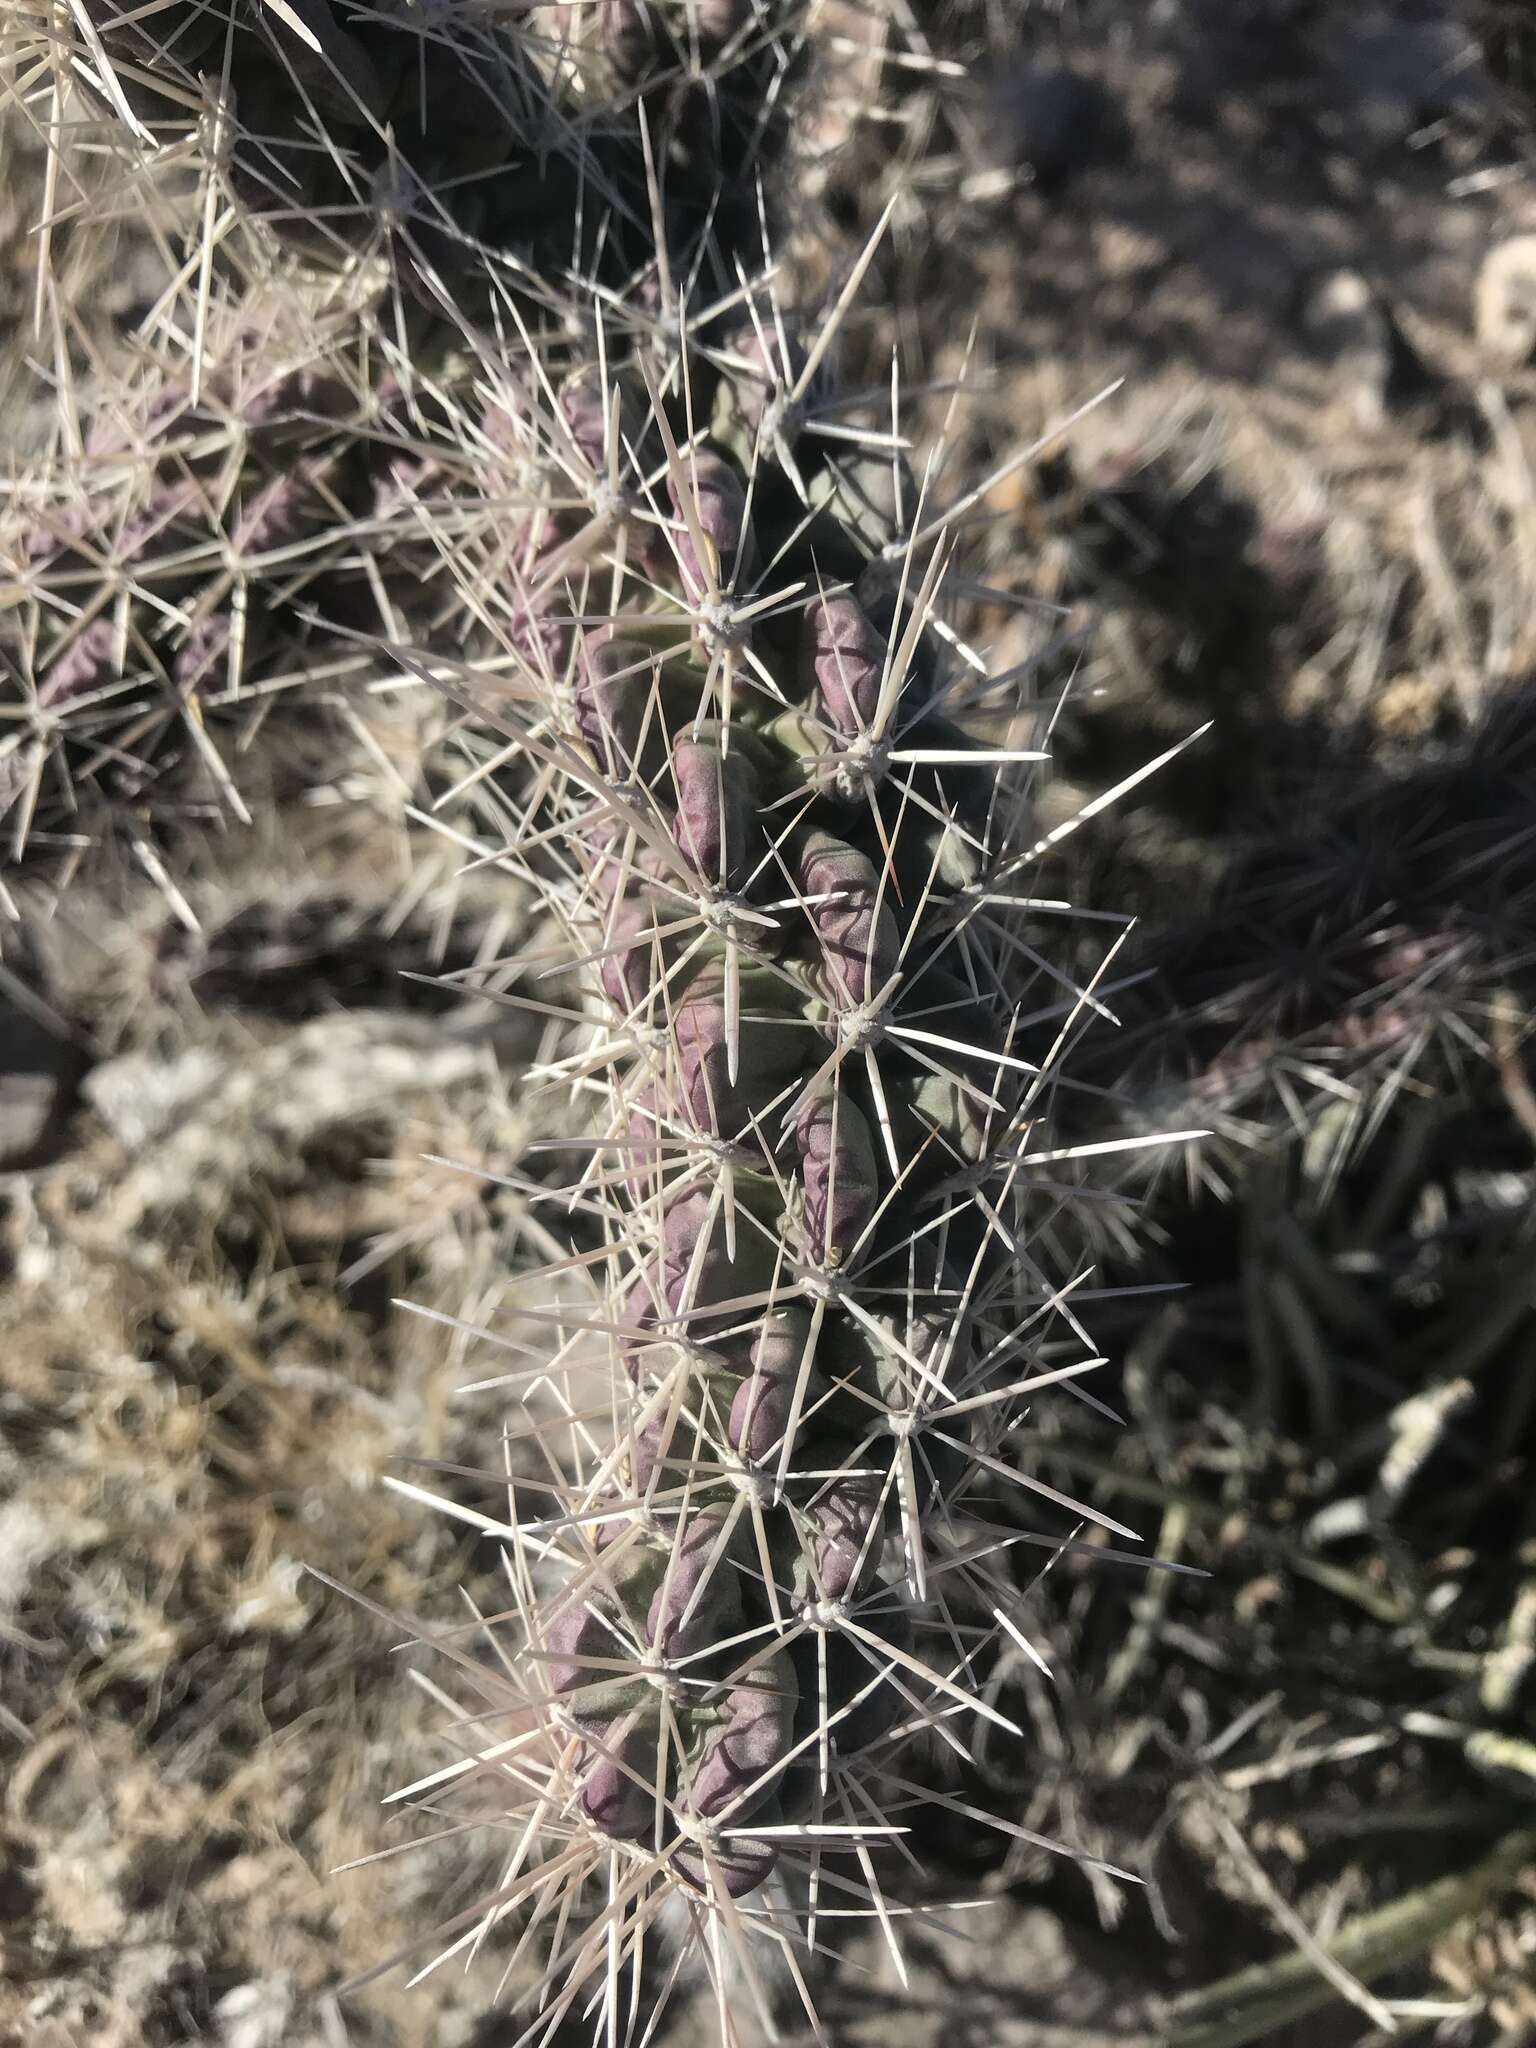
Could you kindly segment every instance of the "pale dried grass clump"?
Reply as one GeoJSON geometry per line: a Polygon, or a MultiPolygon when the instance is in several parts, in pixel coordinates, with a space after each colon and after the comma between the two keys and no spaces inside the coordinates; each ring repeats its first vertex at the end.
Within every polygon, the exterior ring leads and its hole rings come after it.
{"type": "MultiPolygon", "coordinates": [[[[322,1569],[408,1611],[433,1600],[445,1574],[473,1588],[482,1574],[466,1548],[378,1485],[405,1454],[459,1457],[491,1427],[482,1405],[450,1402],[460,1358],[431,1325],[390,1306],[398,1291],[451,1312],[493,1310],[518,1217],[461,1174],[422,1163],[423,1150],[515,1156],[523,1133],[482,1024],[358,1012],[282,1029],[228,1011],[189,1040],[162,1011],[157,1031],[93,1072],[69,1156],[4,1188],[4,1405],[0,1420],[4,1741],[11,1754],[1,1827],[8,1880],[1,2024],[26,2042],[172,2043],[197,2032],[225,2041],[331,2041],[340,2022],[332,1997],[343,1976],[372,1958],[381,1935],[473,1878],[464,1853],[383,1884],[363,1875],[338,1897],[326,1871],[379,1843],[378,1772],[417,1744],[436,1709],[413,1702],[394,1658],[306,1573],[322,1569]]],[[[472,2030],[474,1984],[429,2014],[378,1990],[348,2007],[352,2040],[427,2043],[472,2030]]]]}

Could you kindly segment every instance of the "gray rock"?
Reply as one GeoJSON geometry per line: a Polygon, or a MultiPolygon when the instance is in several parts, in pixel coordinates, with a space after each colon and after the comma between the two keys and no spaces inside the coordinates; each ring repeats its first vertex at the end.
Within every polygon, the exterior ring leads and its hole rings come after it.
{"type": "Polygon", "coordinates": [[[1484,350],[1503,367],[1514,370],[1528,365],[1536,351],[1536,233],[1513,236],[1490,249],[1482,264],[1475,288],[1474,310],[1477,337],[1484,350]]]}
{"type": "Polygon", "coordinates": [[[93,1109],[125,1149],[135,1153],[207,1102],[228,1071],[229,1061],[208,1047],[194,1047],[173,1059],[159,1059],[147,1054],[125,1054],[98,1067],[87,1080],[84,1091],[93,1109]]]}

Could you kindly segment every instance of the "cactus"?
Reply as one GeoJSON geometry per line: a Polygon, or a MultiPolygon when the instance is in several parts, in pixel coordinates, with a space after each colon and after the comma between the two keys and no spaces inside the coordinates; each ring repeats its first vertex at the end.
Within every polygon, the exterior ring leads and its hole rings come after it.
{"type": "Polygon", "coordinates": [[[271,334],[260,349],[242,337],[197,392],[180,364],[162,365],[96,408],[80,454],[38,466],[13,494],[0,521],[0,645],[17,711],[0,736],[0,807],[12,856],[20,856],[33,829],[46,836],[90,821],[92,791],[124,804],[139,804],[180,754],[209,771],[206,790],[241,814],[244,802],[210,732],[221,704],[247,720],[263,702],[262,681],[297,664],[310,635],[302,619],[335,548],[334,531],[362,508],[368,478],[345,384],[301,355],[292,369],[274,367],[271,334]]]}
{"type": "MultiPolygon", "coordinates": [[[[504,1543],[511,1597],[486,1662],[441,1643],[472,1695],[463,1757],[419,1786],[513,1832],[501,1889],[448,1931],[445,1960],[514,1914],[541,1962],[531,2040],[596,2002],[616,2039],[656,1938],[680,1930],[725,2005],[733,1969],[761,1996],[760,1960],[785,1968],[810,2006],[798,1952],[828,1916],[872,1915],[894,1940],[889,1861],[923,1802],[1031,1842],[1028,1832],[935,1783],[984,1721],[1023,1734],[983,1693],[1001,1644],[1025,1642],[1014,1549],[1071,1540],[1061,1518],[1125,1531],[1032,1475],[1024,1425],[1034,1393],[1097,1365],[1062,1288],[1067,1229],[1039,1151],[1060,1064],[1093,1000],[1046,970],[1022,931],[1045,841],[1031,821],[1037,721],[942,616],[944,572],[975,495],[916,478],[886,417],[838,398],[830,357],[858,269],[820,320],[797,321],[741,262],[721,297],[722,244],[682,275],[699,220],[584,212],[545,161],[606,177],[614,128],[584,114],[545,158],[508,120],[477,138],[542,222],[517,265],[517,296],[560,318],[540,326],[512,305],[517,349],[476,329],[510,245],[505,223],[450,221],[463,276],[413,230],[385,237],[393,281],[455,316],[459,353],[430,388],[372,408],[359,488],[385,535],[415,529],[383,500],[439,480],[456,513],[437,607],[381,604],[373,658],[441,691],[483,740],[468,780],[484,803],[474,856],[531,887],[566,943],[510,995],[569,1031],[528,1079],[588,1113],[569,1184],[528,1183],[530,1204],[573,1217],[573,1249],[525,1282],[545,1353],[513,1378],[538,1447],[537,1477],[514,1482],[505,1519],[442,1502],[504,1543]],[[606,263],[637,269],[649,291],[616,308],[606,263]],[[558,290],[536,274],[561,244],[558,290]]],[[[700,89],[738,59],[780,63],[764,8],[602,7],[598,35],[658,195],[689,194],[709,148],[742,169],[764,125],[700,89]]],[[[369,171],[401,104],[448,140],[448,185],[459,182],[456,132],[389,56],[404,27],[359,51],[336,10],[301,9],[321,65],[295,57],[268,13],[236,10],[234,156],[239,165],[278,61],[289,71],[285,136],[318,118],[331,148],[305,205],[331,219],[324,181],[369,171]]],[[[534,64],[532,43],[467,28],[444,40],[444,66],[514,68],[547,114],[560,66],[534,64]]],[[[123,66],[146,92],[192,75],[162,40],[123,66]]],[[[142,545],[130,595],[187,556],[142,545]]],[[[92,7],[104,40],[182,21],[165,11],[134,26],[92,7]]],[[[332,539],[361,515],[327,470],[332,539]]],[[[175,655],[203,617],[177,584],[175,655]]],[[[348,556],[321,549],[331,605],[348,556]]]]}
{"type": "MultiPolygon", "coordinates": [[[[1011,1724],[980,1695],[999,1645],[1022,1634],[1010,1548],[1043,1536],[1023,1502],[1095,1519],[1031,1475],[1019,1430],[1034,1391],[1093,1364],[1054,1282],[1055,1200],[1031,1164],[1057,1070],[1088,1000],[1045,985],[1017,931],[1034,864],[1029,713],[1001,721],[989,744],[954,716],[982,683],[937,631],[946,529],[909,475],[893,495],[930,534],[892,527],[871,555],[839,509],[893,459],[871,427],[826,440],[799,410],[823,342],[785,363],[767,290],[750,289],[743,334],[721,347],[640,345],[609,362],[606,406],[586,374],[528,397],[521,429],[549,446],[579,417],[601,435],[518,594],[522,679],[493,691],[465,663],[445,687],[500,735],[511,808],[498,863],[536,891],[566,934],[570,996],[525,998],[569,1022],[571,1039],[529,1077],[587,1107],[574,1178],[539,1195],[581,1217],[580,1245],[524,1286],[550,1354],[512,1381],[527,1391],[545,1464],[503,1518],[443,1500],[506,1544],[512,1596],[499,1672],[473,1667],[489,1732],[448,1775],[468,1807],[512,1793],[518,1846],[503,1893],[448,1954],[518,1904],[549,1950],[535,2035],[594,1998],[616,2001],[674,1901],[718,1991],[763,1948],[792,1957],[780,1902],[798,1894],[810,1938],[828,1910],[885,1914],[889,1850],[930,1788],[934,1754],[962,1755],[981,1719],[1011,1724]]],[[[425,653],[395,649],[408,671],[426,672],[425,653]]]]}

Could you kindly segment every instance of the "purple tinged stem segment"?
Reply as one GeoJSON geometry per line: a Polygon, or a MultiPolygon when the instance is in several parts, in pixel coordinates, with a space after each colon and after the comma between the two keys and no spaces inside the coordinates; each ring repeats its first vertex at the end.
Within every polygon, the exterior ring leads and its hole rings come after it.
{"type": "Polygon", "coordinates": [[[750,436],[758,435],[768,417],[770,408],[786,383],[797,383],[809,358],[807,350],[793,324],[780,336],[770,314],[762,328],[750,321],[732,331],[725,339],[724,350],[731,362],[730,374],[723,380],[716,404],[717,421],[728,434],[737,423],[750,436]]]}
{"type": "Polygon", "coordinates": [[[763,799],[756,774],[741,747],[725,754],[715,742],[683,735],[673,742],[671,767],[678,808],[672,832],[680,850],[708,887],[728,891],[738,890],[748,873],[752,859],[757,813],[763,799]]]}
{"type": "Polygon", "coordinates": [[[748,1820],[773,1794],[792,1745],[795,1711],[799,1703],[799,1688],[790,1656],[781,1651],[768,1654],[726,1691],[719,1707],[720,1723],[706,1736],[703,1752],[689,1789],[693,1811],[714,1820],[727,1812],[732,1823],[748,1820]]]}
{"type": "Polygon", "coordinates": [[[671,871],[667,855],[618,820],[606,819],[593,837],[590,850],[583,846],[581,856],[590,884],[608,900],[633,893],[644,893],[647,885],[667,881],[671,871]]]}
{"type": "Polygon", "coordinates": [[[619,1550],[604,1556],[601,1565],[565,1596],[545,1628],[545,1645],[550,1657],[545,1673],[550,1689],[560,1694],[603,1681],[608,1674],[594,1670],[583,1660],[623,1658],[625,1641],[638,1640],[640,1618],[665,1570],[666,1553],[644,1536],[635,1536],[619,1550]]]}
{"type": "Polygon", "coordinates": [[[648,1021],[658,1006],[662,971],[675,950],[666,939],[657,936],[657,914],[646,901],[631,901],[620,905],[608,922],[602,937],[606,956],[599,962],[599,977],[605,994],[622,1016],[637,1015],[648,1021]]]}
{"type": "Polygon", "coordinates": [[[812,1313],[797,1304],[767,1310],[751,1348],[749,1370],[736,1392],[731,1409],[728,1428],[730,1443],[750,1464],[765,1468],[775,1463],[797,1410],[801,1416],[816,1406],[827,1388],[826,1378],[808,1358],[813,1338],[812,1313]]]}
{"type": "Polygon", "coordinates": [[[855,1596],[871,1585],[881,1560],[882,1542],[878,1526],[883,1517],[884,1503],[881,1480],[874,1475],[852,1473],[831,1480],[809,1509],[814,1534],[809,1553],[815,1576],[807,1597],[842,1601],[855,1596]]]}
{"type": "Polygon", "coordinates": [[[593,1671],[584,1660],[613,1654],[616,1639],[613,1627],[596,1611],[580,1601],[563,1609],[548,1625],[545,1635],[546,1645],[553,1659],[546,1668],[550,1689],[557,1693],[568,1693],[595,1681],[593,1671]]]}
{"type": "Polygon", "coordinates": [[[738,1217],[733,1241],[725,1208],[712,1187],[698,1186],[678,1196],[668,1205],[663,1218],[660,1253],[661,1292],[666,1308],[674,1313],[717,1304],[749,1291],[772,1277],[773,1251],[768,1239],[746,1216],[738,1217]]]}
{"type": "Polygon", "coordinates": [[[727,1509],[710,1507],[699,1510],[684,1526],[669,1559],[667,1571],[651,1602],[646,1627],[647,1639],[669,1660],[691,1659],[733,1633],[740,1626],[741,1600],[736,1568],[732,1558],[727,1509]]]}
{"type": "Polygon", "coordinates": [[[678,566],[687,600],[695,606],[704,603],[750,565],[743,554],[746,531],[747,492],[739,473],[725,457],[707,449],[689,451],[683,458],[685,479],[669,473],[667,490],[679,526],[674,536],[678,566]],[[702,563],[695,540],[695,526],[711,550],[712,560],[702,563]],[[685,517],[685,505],[693,517],[685,517]]]}
{"type": "Polygon", "coordinates": [[[631,1709],[611,1723],[601,1737],[590,1735],[586,1746],[580,1804],[585,1815],[600,1832],[613,1838],[643,1841],[654,1832],[657,1820],[655,1777],[662,1736],[659,1706],[654,1702],[631,1709]]]}
{"type": "Polygon", "coordinates": [[[636,774],[649,711],[656,688],[654,659],[645,644],[617,637],[598,640],[588,635],[582,649],[574,691],[577,729],[599,767],[623,783],[636,774]]]}
{"type": "Polygon", "coordinates": [[[794,1134],[800,1157],[804,1228],[809,1254],[825,1267],[843,1267],[853,1258],[881,1200],[880,1175],[874,1139],[867,1119],[847,1092],[826,1086],[806,1101],[795,1121],[794,1134]]]}
{"type": "Polygon", "coordinates": [[[797,860],[797,882],[806,902],[822,953],[829,1000],[837,1010],[869,1003],[896,973],[900,954],[900,934],[881,878],[871,857],[823,830],[807,834],[797,860]]]}
{"type": "MultiPolygon", "coordinates": [[[[609,432],[610,398],[604,388],[597,365],[581,365],[564,381],[559,394],[560,412],[578,451],[595,474],[602,474],[606,468],[609,432]]],[[[621,401],[619,429],[622,436],[628,426],[633,439],[633,423],[621,401]]]]}
{"type": "MultiPolygon", "coordinates": [[[[698,1892],[712,1898],[720,1886],[731,1900],[745,1898],[762,1887],[773,1873],[780,1854],[773,1841],[745,1839],[737,1836],[715,1841],[707,1851],[697,1843],[683,1843],[673,1852],[672,1865],[681,1877],[698,1892]]],[[[780,1818],[777,1803],[772,1802],[756,1816],[759,1826],[767,1826],[780,1818]]]]}
{"type": "Polygon", "coordinates": [[[696,1129],[733,1139],[748,1129],[754,1110],[760,1111],[803,1069],[812,1055],[812,1040],[796,1013],[804,1011],[791,984],[767,967],[743,967],[739,970],[736,1077],[731,1076],[731,1012],[726,968],[710,967],[697,977],[674,1013],[673,1032],[678,1067],[677,1106],[696,1129]]]}
{"type": "Polygon", "coordinates": [[[829,722],[849,739],[872,729],[876,720],[887,649],[858,600],[850,591],[815,597],[806,607],[802,631],[802,686],[808,691],[814,689],[829,722]]]}

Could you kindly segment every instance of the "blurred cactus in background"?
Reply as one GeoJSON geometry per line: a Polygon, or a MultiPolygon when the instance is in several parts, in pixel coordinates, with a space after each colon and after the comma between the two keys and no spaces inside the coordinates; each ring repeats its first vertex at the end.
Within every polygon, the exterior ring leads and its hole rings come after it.
{"type": "Polygon", "coordinates": [[[46,837],[91,814],[93,796],[131,805],[166,781],[169,751],[200,761],[236,816],[245,809],[233,777],[209,734],[216,706],[265,710],[272,674],[287,665],[295,683],[309,637],[303,619],[317,569],[363,501],[368,473],[344,385],[306,366],[281,369],[281,337],[268,333],[238,345],[198,396],[174,374],[129,389],[95,413],[78,455],[40,471],[15,492],[0,522],[0,572],[9,587],[0,636],[19,712],[0,740],[0,807],[12,856],[20,858],[34,829],[46,837]]]}
{"type": "Polygon", "coordinates": [[[653,5],[641,0],[493,7],[386,0],[380,7],[236,0],[226,9],[187,1],[145,10],[88,0],[89,32],[73,70],[97,104],[130,122],[146,145],[160,146],[195,131],[205,163],[237,206],[312,259],[337,263],[387,253],[402,286],[456,322],[512,294],[543,315],[558,315],[600,283],[614,291],[699,265],[729,289],[731,249],[757,226],[758,175],[782,129],[783,92],[799,58],[798,6],[747,0],[653,5]]]}

